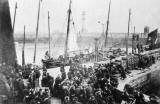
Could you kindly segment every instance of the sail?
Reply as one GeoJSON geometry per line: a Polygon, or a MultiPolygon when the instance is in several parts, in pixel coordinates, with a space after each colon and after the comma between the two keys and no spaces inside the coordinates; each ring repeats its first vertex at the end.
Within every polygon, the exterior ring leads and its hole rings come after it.
{"type": "Polygon", "coordinates": [[[152,49],[154,49],[160,46],[159,41],[157,44],[158,38],[158,29],[157,29],[153,31],[148,34],[147,40],[146,44],[149,46],[149,50],[152,49]]]}
{"type": "Polygon", "coordinates": [[[157,38],[158,29],[155,30],[148,34],[147,43],[148,44],[156,44],[157,38]]]}
{"type": "Polygon", "coordinates": [[[71,26],[68,39],[68,51],[69,53],[74,52],[79,50],[79,48],[77,42],[77,35],[75,31],[73,26],[71,24],[71,26]]]}
{"type": "Polygon", "coordinates": [[[11,21],[10,12],[8,0],[0,0],[0,63],[5,63],[10,65],[14,65],[16,61],[16,53],[14,43],[13,31],[12,27],[11,23],[12,25],[11,21]]]}

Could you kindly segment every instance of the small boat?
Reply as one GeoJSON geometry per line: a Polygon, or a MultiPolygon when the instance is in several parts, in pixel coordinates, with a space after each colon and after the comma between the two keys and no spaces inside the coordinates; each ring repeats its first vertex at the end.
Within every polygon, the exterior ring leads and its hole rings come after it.
{"type": "MultiPolygon", "coordinates": [[[[58,67],[70,65],[71,62],[69,58],[68,60],[68,48],[70,51],[70,47],[67,47],[70,46],[73,48],[75,48],[72,50],[76,50],[75,49],[76,48],[79,46],[76,47],[77,44],[76,43],[76,38],[77,40],[76,36],[69,36],[70,31],[71,19],[70,21],[71,13],[71,0],[70,0],[69,7],[68,12],[69,10],[68,14],[68,18],[67,29],[67,35],[65,43],[65,47],[64,58],[61,58],[64,56],[60,57],[62,56],[58,57],[60,58],[60,60],[58,59],[54,60],[51,58],[49,57],[51,56],[50,53],[51,53],[50,50],[50,17],[48,12],[48,23],[49,37],[49,51],[46,55],[47,57],[46,59],[42,59],[42,62],[45,67],[46,65],[47,70],[49,68],[53,68],[58,67]],[[74,42],[73,42],[67,41],[70,40],[74,40],[74,42]],[[76,45],[74,46],[73,47],[73,43],[76,45]],[[75,38],[75,39],[71,39],[74,38],[75,38]]],[[[74,28],[74,21],[72,24],[74,28]]]]}
{"type": "Polygon", "coordinates": [[[47,69],[51,68],[55,68],[63,66],[68,66],[69,64],[70,63],[66,63],[64,62],[51,59],[45,60],[42,59],[43,67],[44,65],[47,69]]]}

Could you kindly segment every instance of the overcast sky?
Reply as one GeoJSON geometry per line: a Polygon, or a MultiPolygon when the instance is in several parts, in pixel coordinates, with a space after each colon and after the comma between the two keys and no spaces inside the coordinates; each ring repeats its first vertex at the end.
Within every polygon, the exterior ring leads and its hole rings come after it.
{"type": "MultiPolygon", "coordinates": [[[[112,0],[111,9],[110,19],[109,32],[127,32],[128,12],[130,7],[132,11],[131,22],[131,31],[133,31],[133,26],[135,25],[137,33],[138,32],[143,32],[143,29],[146,25],[150,27],[150,29],[154,29],[158,27],[159,29],[160,25],[160,0],[112,0]]],[[[106,23],[107,19],[108,8],[109,0],[72,0],[72,17],[75,22],[76,27],[76,31],[80,31],[82,24],[82,11],[86,11],[86,29],[90,32],[101,32],[102,30],[102,26],[97,22],[100,21],[103,23],[106,23]]],[[[40,33],[47,33],[47,12],[50,11],[51,21],[51,31],[52,33],[56,31],[61,31],[65,32],[66,30],[67,18],[67,12],[69,4],[69,0],[42,0],[41,4],[40,27],[40,33]]],[[[20,32],[23,33],[23,26],[26,25],[26,29],[27,33],[35,33],[36,29],[37,16],[38,6],[38,0],[13,0],[9,0],[10,5],[10,9],[12,21],[13,21],[13,19],[15,3],[17,1],[18,5],[16,20],[15,30],[16,34],[20,32]]]]}

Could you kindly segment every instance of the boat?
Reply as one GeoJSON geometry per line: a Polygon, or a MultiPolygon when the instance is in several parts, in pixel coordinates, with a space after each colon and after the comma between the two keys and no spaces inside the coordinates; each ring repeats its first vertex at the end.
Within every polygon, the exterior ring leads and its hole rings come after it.
{"type": "Polygon", "coordinates": [[[67,34],[65,42],[65,48],[64,55],[62,55],[60,56],[62,60],[57,59],[53,60],[51,57],[50,52],[51,54],[50,49],[50,28],[49,17],[49,13],[48,16],[48,22],[49,38],[49,53],[48,57],[50,58],[46,59],[42,59],[42,61],[43,65],[47,68],[54,68],[62,66],[70,65],[71,61],[71,60],[75,59],[75,58],[77,54],[78,51],[78,55],[80,53],[77,43],[77,38],[75,32],[74,34],[72,30],[71,32],[71,25],[74,30],[75,28],[73,20],[71,22],[71,5],[72,1],[70,0],[68,12],[68,17],[67,30],[67,34]]]}
{"type": "Polygon", "coordinates": [[[48,60],[44,60],[42,59],[43,64],[47,69],[52,68],[61,67],[62,66],[66,66],[70,64],[68,63],[67,63],[60,61],[50,59],[48,60]]]}

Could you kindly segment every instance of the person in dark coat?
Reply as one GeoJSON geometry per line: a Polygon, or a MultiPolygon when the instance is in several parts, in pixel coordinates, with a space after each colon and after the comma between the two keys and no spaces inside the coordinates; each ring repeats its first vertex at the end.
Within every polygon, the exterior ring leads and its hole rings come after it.
{"type": "Polygon", "coordinates": [[[28,80],[30,83],[32,88],[35,88],[35,82],[36,78],[35,73],[31,73],[28,80]]]}
{"type": "Polygon", "coordinates": [[[94,96],[93,95],[88,99],[90,100],[86,103],[89,104],[98,104],[98,103],[94,96]]]}
{"type": "Polygon", "coordinates": [[[126,78],[126,74],[124,69],[121,64],[117,64],[119,65],[117,67],[120,73],[121,77],[121,79],[125,79],[126,78]]]}
{"type": "Polygon", "coordinates": [[[61,75],[62,81],[66,79],[66,72],[64,71],[65,72],[61,72],[61,75]]]}
{"type": "Polygon", "coordinates": [[[99,91],[95,92],[95,97],[97,101],[98,104],[106,104],[105,100],[103,99],[102,92],[101,90],[97,90],[99,91]]]}
{"type": "Polygon", "coordinates": [[[41,75],[39,70],[37,69],[34,70],[36,78],[39,79],[40,75],[41,75]]]}
{"type": "Polygon", "coordinates": [[[44,91],[42,97],[43,95],[43,103],[41,104],[50,104],[50,100],[49,91],[48,89],[44,89],[46,90],[44,91]]]}
{"type": "Polygon", "coordinates": [[[135,104],[146,104],[144,97],[145,96],[141,93],[135,90],[134,98],[136,99],[135,104]]]}
{"type": "Polygon", "coordinates": [[[48,85],[47,81],[48,83],[47,74],[44,72],[42,76],[42,80],[41,81],[42,83],[42,87],[48,87],[48,86],[47,83],[48,85]]]}
{"type": "Polygon", "coordinates": [[[114,101],[119,104],[121,104],[121,103],[123,99],[122,96],[123,94],[124,93],[119,90],[115,88],[114,87],[111,91],[111,92],[113,96],[114,101]]]}
{"type": "Polygon", "coordinates": [[[18,82],[18,99],[21,103],[22,99],[23,101],[24,95],[23,91],[25,87],[23,82],[22,79],[19,79],[18,82]]]}
{"type": "Polygon", "coordinates": [[[61,80],[60,76],[58,75],[56,79],[55,78],[55,83],[53,89],[54,87],[53,93],[52,91],[52,96],[59,97],[60,86],[61,80]]]}
{"type": "Polygon", "coordinates": [[[77,97],[74,97],[72,103],[70,104],[81,104],[83,103],[79,102],[77,97]]]}
{"type": "Polygon", "coordinates": [[[46,81],[47,84],[47,88],[48,86],[51,93],[53,92],[53,88],[54,78],[53,77],[48,74],[50,73],[47,73],[46,80],[47,78],[47,83],[46,81]]]}

